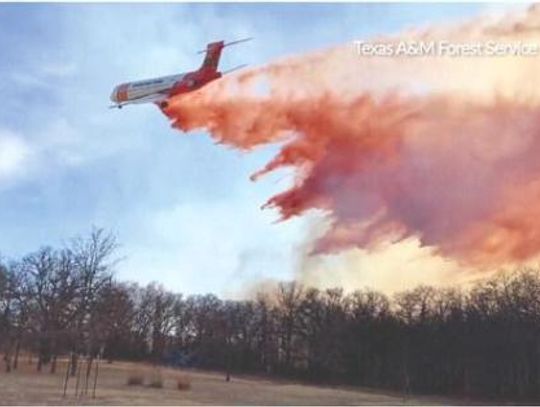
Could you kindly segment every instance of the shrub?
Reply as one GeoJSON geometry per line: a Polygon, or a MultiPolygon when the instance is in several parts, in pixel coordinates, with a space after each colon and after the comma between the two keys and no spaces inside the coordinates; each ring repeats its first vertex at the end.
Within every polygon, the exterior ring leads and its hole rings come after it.
{"type": "Polygon", "coordinates": [[[189,377],[185,376],[180,376],[178,377],[177,378],[177,386],[178,390],[183,391],[191,389],[191,380],[189,377]]]}
{"type": "Polygon", "coordinates": [[[128,376],[127,383],[128,385],[133,386],[140,386],[144,384],[144,377],[141,373],[135,372],[136,373],[132,373],[128,376]]]}

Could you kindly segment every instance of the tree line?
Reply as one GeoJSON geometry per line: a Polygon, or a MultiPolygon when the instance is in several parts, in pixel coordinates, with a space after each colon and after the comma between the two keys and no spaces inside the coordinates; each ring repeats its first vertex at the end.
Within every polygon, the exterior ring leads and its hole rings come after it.
{"type": "Polygon", "coordinates": [[[155,282],[143,287],[135,283],[118,281],[114,277],[116,241],[113,235],[95,229],[87,238],[74,239],[60,249],[45,247],[16,261],[0,262],[0,347],[6,372],[17,368],[21,351],[36,355],[36,369],[55,371],[57,358],[70,356],[73,375],[79,357],[150,361],[173,366],[219,369],[229,373],[261,373],[320,382],[392,389],[413,393],[458,395],[516,400],[540,400],[540,272],[531,268],[497,275],[466,289],[422,286],[390,296],[367,289],[347,294],[340,288],[322,290],[303,286],[295,282],[280,283],[273,289],[258,293],[252,300],[223,300],[212,294],[186,296],[168,291],[155,282]]]}

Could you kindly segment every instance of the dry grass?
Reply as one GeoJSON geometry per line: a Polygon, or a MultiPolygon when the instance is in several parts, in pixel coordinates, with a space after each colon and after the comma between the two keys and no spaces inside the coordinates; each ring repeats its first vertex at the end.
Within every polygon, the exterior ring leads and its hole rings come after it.
{"type": "Polygon", "coordinates": [[[127,385],[132,386],[140,386],[144,385],[144,376],[142,373],[138,372],[131,372],[128,376],[127,381],[127,385]]]}
{"type": "Polygon", "coordinates": [[[50,375],[46,369],[42,374],[36,372],[35,362],[30,365],[25,359],[20,361],[19,369],[6,374],[0,367],[0,405],[149,405],[168,406],[191,405],[259,405],[263,406],[276,405],[367,405],[428,404],[457,405],[455,400],[438,398],[404,397],[398,394],[381,391],[369,391],[365,389],[351,389],[301,385],[297,383],[245,376],[233,376],[233,380],[226,383],[224,373],[196,371],[182,371],[165,367],[157,369],[153,366],[141,363],[118,362],[100,365],[99,376],[95,398],[90,394],[81,398],[75,395],[76,378],[70,376],[65,399],[62,397],[65,374],[67,367],[67,359],[59,359],[57,373],[50,375]],[[163,381],[163,388],[157,389],[145,386],[158,369],[163,381]],[[131,377],[135,378],[135,383],[144,383],[127,386],[126,381],[131,377]],[[181,392],[178,387],[179,378],[182,388],[181,392]],[[183,390],[190,385],[190,391],[183,390]]]}
{"type": "Polygon", "coordinates": [[[148,385],[148,387],[155,388],[162,388],[164,387],[163,380],[162,376],[160,372],[156,372],[151,375],[148,385]]]}
{"type": "Polygon", "coordinates": [[[183,375],[184,376],[178,376],[176,380],[177,384],[177,389],[181,391],[191,390],[191,378],[187,376],[183,375]]]}

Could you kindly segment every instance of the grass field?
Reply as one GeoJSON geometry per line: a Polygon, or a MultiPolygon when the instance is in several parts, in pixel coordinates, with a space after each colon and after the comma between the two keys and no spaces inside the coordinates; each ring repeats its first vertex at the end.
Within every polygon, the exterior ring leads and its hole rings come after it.
{"type": "Polygon", "coordinates": [[[92,385],[89,386],[88,395],[84,397],[75,397],[75,379],[70,380],[66,397],[62,398],[66,362],[60,360],[56,374],[49,374],[46,366],[42,373],[35,373],[35,366],[23,361],[18,370],[10,373],[0,372],[0,405],[29,404],[136,405],[307,405],[356,405],[367,404],[371,405],[422,404],[456,404],[455,401],[425,397],[404,397],[400,395],[367,390],[323,387],[249,377],[234,377],[227,383],[221,373],[184,371],[166,368],[156,368],[150,365],[121,362],[101,365],[96,394],[96,398],[92,398],[92,385]],[[136,375],[145,377],[145,383],[141,385],[127,385],[128,377],[136,375]],[[177,384],[178,377],[191,383],[190,389],[178,391],[177,384]],[[156,388],[148,385],[152,378],[161,377],[163,388],[156,388]]]}

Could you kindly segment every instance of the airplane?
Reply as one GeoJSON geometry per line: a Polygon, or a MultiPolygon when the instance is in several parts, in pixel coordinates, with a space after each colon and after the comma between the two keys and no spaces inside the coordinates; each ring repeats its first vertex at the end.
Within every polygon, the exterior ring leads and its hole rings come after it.
{"type": "Polygon", "coordinates": [[[115,87],[110,97],[111,101],[116,103],[109,108],[121,108],[126,105],[131,104],[154,103],[162,110],[167,108],[169,103],[169,99],[174,96],[194,91],[217,79],[221,78],[223,75],[242,68],[247,65],[241,65],[224,72],[219,72],[218,67],[219,61],[223,48],[232,45],[252,40],[251,37],[227,43],[223,41],[213,42],[208,44],[205,50],[199,51],[198,54],[207,53],[200,68],[195,71],[145,80],[133,82],[124,83],[115,87]]]}

